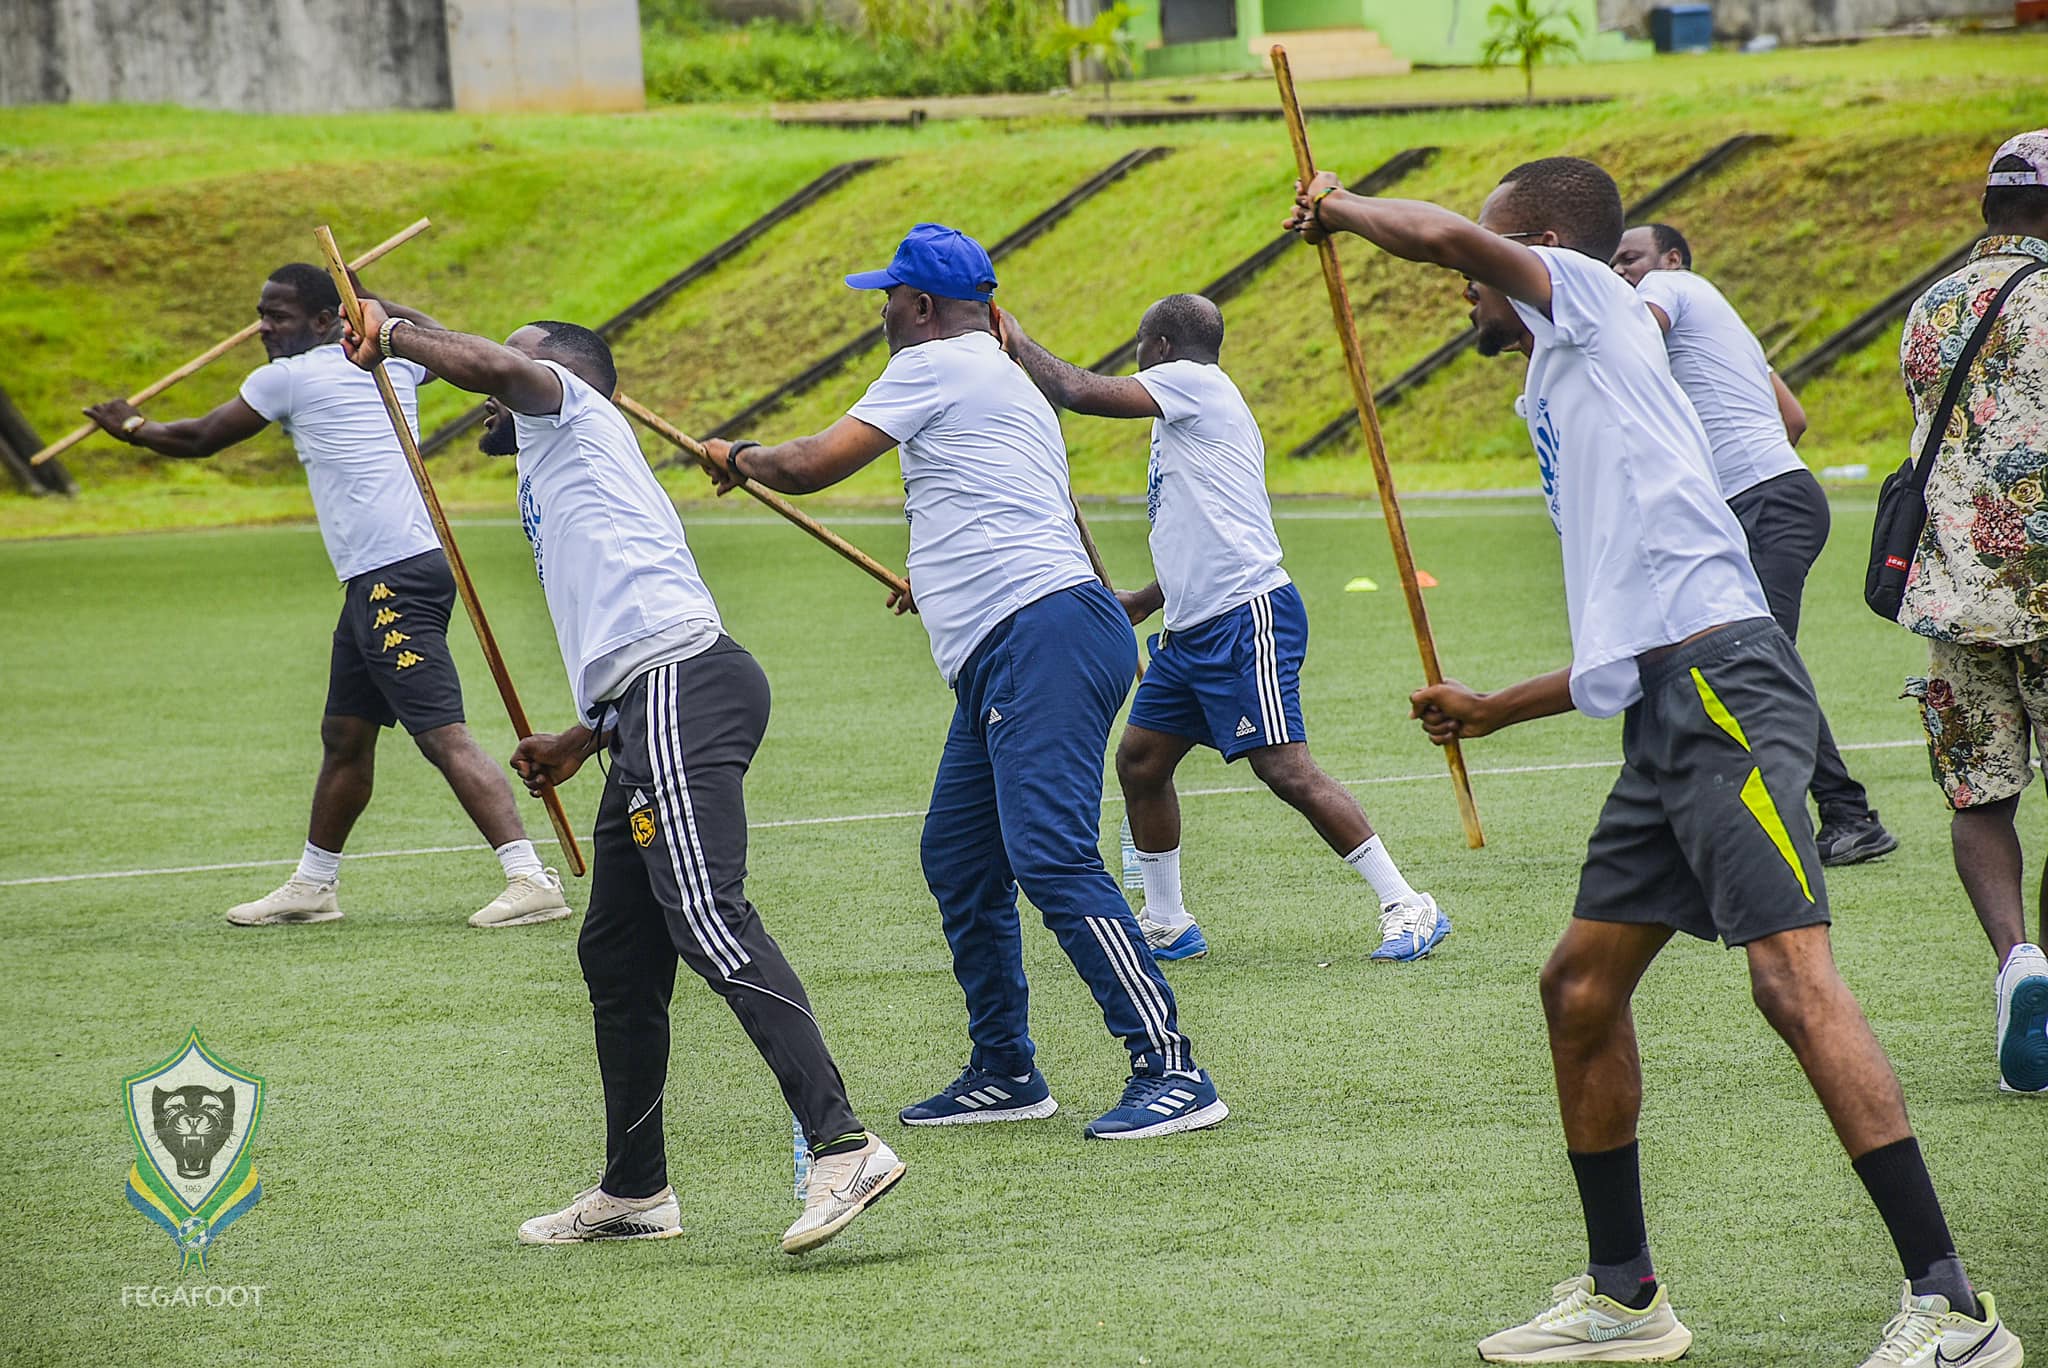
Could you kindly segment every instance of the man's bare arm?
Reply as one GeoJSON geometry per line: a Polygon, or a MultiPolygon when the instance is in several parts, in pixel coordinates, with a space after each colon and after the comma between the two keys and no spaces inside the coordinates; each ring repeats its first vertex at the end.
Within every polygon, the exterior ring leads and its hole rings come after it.
{"type": "Polygon", "coordinates": [[[133,421],[144,416],[123,399],[110,400],[83,410],[100,428],[118,439],[173,458],[194,459],[208,457],[261,431],[269,422],[237,395],[202,417],[171,422],[133,421]]]}
{"type": "MultiPolygon", "coordinates": [[[[393,328],[391,335],[392,355],[416,362],[460,389],[495,397],[516,413],[535,415],[559,412],[563,402],[560,378],[546,366],[514,350],[484,338],[443,329],[415,325],[393,328]]],[[[378,334],[389,314],[378,300],[363,300],[366,337],[356,337],[351,331],[343,338],[352,360],[364,369],[372,369],[379,358],[378,334]]]]}
{"type": "Polygon", "coordinates": [[[1298,191],[1296,212],[1287,225],[1297,231],[1320,228],[1323,232],[1347,231],[1364,238],[1397,257],[1454,270],[1550,315],[1551,277],[1539,256],[1527,246],[1482,228],[1453,211],[1424,201],[1358,196],[1339,187],[1333,173],[1322,172],[1298,191]]]}
{"type": "Polygon", "coordinates": [[[777,444],[742,447],[736,470],[731,455],[733,442],[712,438],[703,443],[716,469],[711,478],[721,496],[736,487],[740,476],[768,488],[791,494],[811,493],[839,483],[898,445],[895,439],[880,429],[849,414],[822,432],[777,444]]]}
{"type": "Polygon", "coordinates": [[[1775,398],[1791,444],[1796,447],[1808,429],[1807,416],[1800,402],[1779,375],[1773,370],[1771,378],[1775,398]]]}
{"type": "Polygon", "coordinates": [[[1566,713],[1575,710],[1569,687],[1569,669],[1563,669],[1488,693],[1479,693],[1451,679],[1416,691],[1411,696],[1411,716],[1420,721],[1433,744],[1443,745],[1455,740],[1479,737],[1525,721],[1566,713]]]}
{"type": "Polygon", "coordinates": [[[1117,418],[1160,418],[1158,404],[1142,383],[1131,377],[1105,376],[1081,369],[1047,351],[1024,331],[1013,315],[1004,312],[998,332],[999,340],[1053,406],[1081,414],[1117,418]]]}

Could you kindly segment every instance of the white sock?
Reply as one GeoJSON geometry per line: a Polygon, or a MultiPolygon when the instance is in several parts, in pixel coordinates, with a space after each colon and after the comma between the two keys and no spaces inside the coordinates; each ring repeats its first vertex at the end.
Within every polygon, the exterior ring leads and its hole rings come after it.
{"type": "Polygon", "coordinates": [[[1193,920],[1184,907],[1180,873],[1180,847],[1161,852],[1136,851],[1144,883],[1145,915],[1147,920],[1169,928],[1185,926],[1193,920]]]}
{"type": "Polygon", "coordinates": [[[1344,861],[1370,882],[1382,905],[1415,897],[1415,892],[1402,875],[1385,849],[1380,837],[1376,834],[1345,857],[1344,861]]]}
{"type": "Polygon", "coordinates": [[[325,850],[308,841],[305,846],[294,878],[318,885],[332,885],[337,883],[341,858],[340,853],[325,850]]]}
{"type": "Polygon", "coordinates": [[[500,860],[508,882],[525,875],[536,875],[543,872],[544,867],[531,840],[523,838],[495,848],[494,852],[500,860]]]}

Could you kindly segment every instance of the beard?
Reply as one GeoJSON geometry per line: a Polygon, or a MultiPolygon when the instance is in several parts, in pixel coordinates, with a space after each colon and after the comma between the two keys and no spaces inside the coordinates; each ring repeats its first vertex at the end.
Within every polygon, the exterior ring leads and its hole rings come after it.
{"type": "Polygon", "coordinates": [[[516,425],[507,417],[501,417],[495,422],[486,425],[480,435],[477,444],[480,452],[488,456],[515,456],[518,452],[516,425]]]}

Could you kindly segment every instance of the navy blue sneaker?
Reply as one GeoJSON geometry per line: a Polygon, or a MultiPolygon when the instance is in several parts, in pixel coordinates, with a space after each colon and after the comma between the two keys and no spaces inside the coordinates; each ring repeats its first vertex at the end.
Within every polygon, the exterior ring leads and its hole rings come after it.
{"type": "Polygon", "coordinates": [[[934,1096],[902,1109],[898,1116],[904,1125],[929,1126],[1019,1121],[1051,1117],[1059,1108],[1042,1073],[1034,1068],[1024,1081],[968,1066],[955,1081],[934,1096]]]}
{"type": "Polygon", "coordinates": [[[1192,1078],[1182,1074],[1132,1075],[1117,1106],[1090,1123],[1084,1130],[1085,1138],[1120,1139],[1150,1138],[1209,1127],[1224,1121],[1229,1112],[1206,1071],[1201,1069],[1192,1078]]]}

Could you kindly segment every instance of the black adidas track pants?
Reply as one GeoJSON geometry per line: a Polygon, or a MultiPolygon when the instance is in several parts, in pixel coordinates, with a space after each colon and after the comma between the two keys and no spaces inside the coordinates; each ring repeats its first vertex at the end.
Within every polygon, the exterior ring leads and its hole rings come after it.
{"type": "Polygon", "coordinates": [[[670,1047],[669,1004],[679,957],[725,999],[768,1065],[814,1147],[862,1130],[797,976],[743,893],[748,835],[742,784],[769,719],[769,683],[751,654],[724,636],[707,652],[636,676],[618,700],[610,769],[594,830],[594,882],[577,949],[594,1011],[597,1052],[608,1117],[604,1191],[620,1198],[652,1195],[668,1184],[662,1110],[670,1047]]]}

